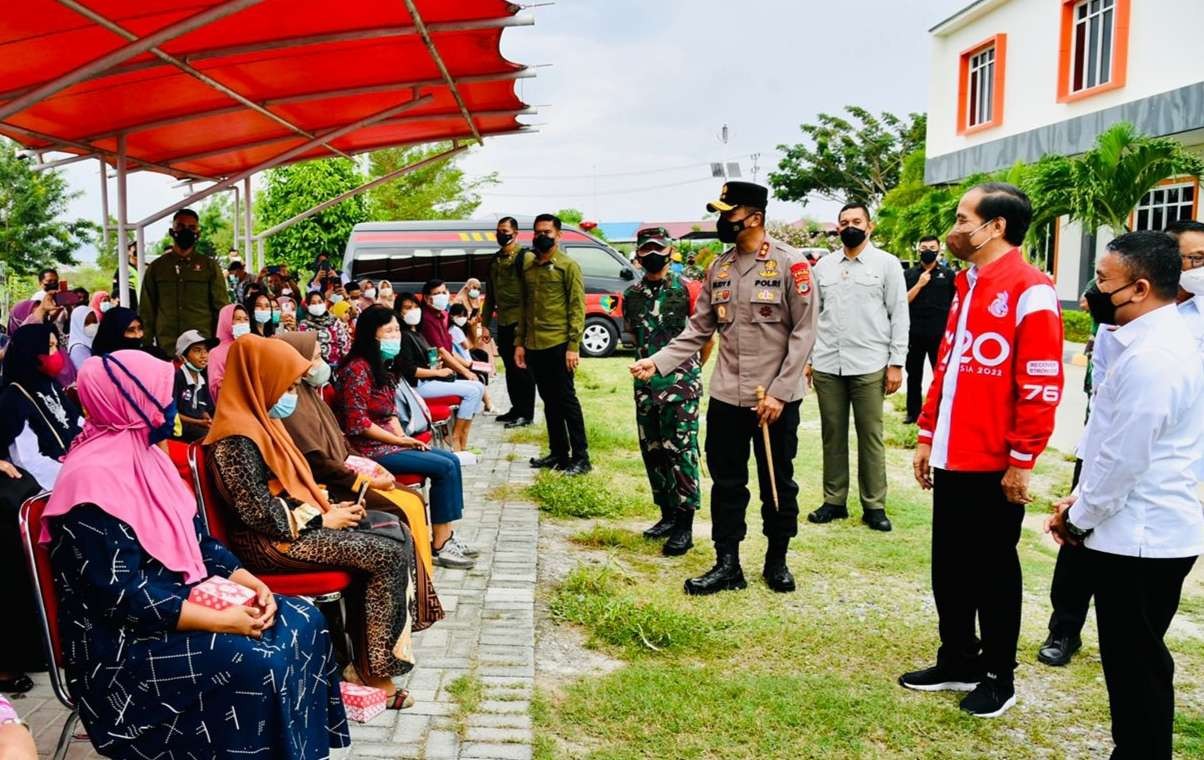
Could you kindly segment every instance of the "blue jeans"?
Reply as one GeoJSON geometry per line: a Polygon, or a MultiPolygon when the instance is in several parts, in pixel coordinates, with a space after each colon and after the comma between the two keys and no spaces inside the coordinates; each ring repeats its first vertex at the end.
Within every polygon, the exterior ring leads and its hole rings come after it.
{"type": "Polygon", "coordinates": [[[483,384],[477,381],[460,379],[452,382],[437,380],[425,380],[420,382],[418,386],[418,394],[425,399],[453,396],[461,398],[456,417],[463,420],[471,420],[481,407],[485,388],[483,384]]]}
{"type": "Polygon", "coordinates": [[[463,510],[463,499],[460,460],[452,453],[442,449],[432,449],[428,451],[405,450],[378,457],[375,460],[393,474],[416,474],[430,478],[430,512],[432,524],[446,524],[461,519],[463,510]]]}

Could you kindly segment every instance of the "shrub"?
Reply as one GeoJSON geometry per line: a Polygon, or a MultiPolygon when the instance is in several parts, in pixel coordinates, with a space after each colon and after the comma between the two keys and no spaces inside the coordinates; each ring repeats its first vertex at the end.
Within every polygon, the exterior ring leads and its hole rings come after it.
{"type": "Polygon", "coordinates": [[[1065,340],[1078,343],[1086,343],[1093,336],[1093,323],[1089,313],[1076,310],[1063,310],[1064,336],[1065,340]]]}

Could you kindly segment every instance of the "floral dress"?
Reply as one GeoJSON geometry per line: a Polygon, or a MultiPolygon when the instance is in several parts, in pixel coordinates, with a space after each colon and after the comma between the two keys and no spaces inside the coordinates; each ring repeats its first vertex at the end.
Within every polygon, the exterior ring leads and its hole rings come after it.
{"type": "Polygon", "coordinates": [[[324,314],[319,317],[307,314],[304,319],[298,321],[298,332],[310,331],[315,333],[318,341],[321,358],[333,367],[338,365],[350,349],[351,343],[350,335],[345,324],[337,318],[329,314],[324,314]]]}
{"type": "MultiPolygon", "coordinates": [[[[257,639],[237,634],[177,630],[178,617],[190,590],[179,573],[168,569],[144,551],[129,526],[92,504],[84,504],[51,521],[51,556],[59,599],[59,624],[66,663],[68,688],[79,704],[80,716],[97,751],[107,757],[135,759],[166,757],[212,760],[242,756],[304,760],[329,757],[330,749],[348,746],[350,739],[339,687],[339,675],[325,621],[317,609],[302,599],[278,596],[276,622],[257,639]]],[[[226,577],[241,566],[232,553],[205,532],[198,517],[193,519],[207,574],[226,577]]]]}

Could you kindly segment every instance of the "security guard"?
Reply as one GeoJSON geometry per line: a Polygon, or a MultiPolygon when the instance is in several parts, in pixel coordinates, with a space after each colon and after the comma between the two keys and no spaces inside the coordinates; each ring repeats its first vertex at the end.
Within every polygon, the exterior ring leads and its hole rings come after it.
{"type": "Polygon", "coordinates": [[[522,269],[533,255],[520,246],[518,240],[518,223],[513,217],[507,216],[499,220],[496,230],[496,240],[501,248],[490,262],[485,296],[484,319],[485,325],[496,312],[496,343],[505,367],[505,381],[511,405],[511,410],[495,418],[509,428],[530,425],[534,417],[535,385],[529,371],[516,365],[514,360],[517,326],[522,314],[521,282],[520,275],[522,269]]]}
{"type": "Polygon", "coordinates": [[[173,240],[172,249],[146,266],[142,287],[140,312],[148,345],[156,345],[166,353],[173,351],[177,337],[189,330],[197,330],[206,335],[215,335],[218,311],[229,302],[229,293],[223,273],[216,261],[194,250],[200,235],[199,218],[193,209],[184,208],[175,213],[169,233],[173,240]]]}
{"type": "MultiPolygon", "coordinates": [[[[634,381],[636,417],[641,452],[655,504],[660,508],[661,520],[643,533],[648,539],[668,538],[662,552],[669,557],[683,554],[692,547],[693,518],[700,505],[700,481],[698,435],[700,399],[702,395],[701,366],[714,343],[707,342],[700,355],[694,354],[667,374],[634,381]]],[[[642,359],[655,354],[686,328],[699,287],[672,271],[673,241],[663,227],[651,227],[638,231],[636,254],[645,274],[642,280],[627,289],[622,300],[626,331],[634,336],[637,356],[642,359]]]]}
{"type": "Polygon", "coordinates": [[[779,592],[793,591],[796,583],[785,562],[789,539],[797,533],[797,486],[792,476],[803,387],[803,369],[814,344],[818,309],[810,268],[803,254],[769,237],[764,228],[768,189],[752,183],[728,182],[718,200],[707,205],[709,211],[721,213],[717,226],[720,241],[734,245],[711,264],[687,329],[657,354],[632,364],[632,374],[642,380],[670,373],[695,353],[718,331],[721,336],[718,363],[711,380],[706,459],[713,481],[711,505],[717,562],[707,574],[685,581],[686,594],[707,594],[746,587],[737,549],[746,532],[745,514],[749,498],[747,465],[750,442],[756,456],[762,507],[763,530],[769,541],[763,572],[768,587],[779,592]],[[768,425],[777,495],[774,499],[760,424],[768,425]],[[756,388],[765,388],[765,399],[758,401],[756,388]]]}

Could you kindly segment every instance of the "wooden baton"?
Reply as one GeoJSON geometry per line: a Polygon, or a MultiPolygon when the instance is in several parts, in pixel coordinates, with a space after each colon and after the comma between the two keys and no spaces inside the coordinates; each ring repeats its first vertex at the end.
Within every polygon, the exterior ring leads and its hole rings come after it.
{"type": "MultiPolygon", "coordinates": [[[[771,492],[775,511],[780,509],[779,505],[775,471],[773,460],[770,436],[770,432],[766,423],[763,420],[760,424],[763,439],[763,443],[768,471],[771,483],[771,492]]],[[[759,408],[766,396],[765,390],[762,386],[758,386],[755,390],[756,397],[759,408]]]]}

